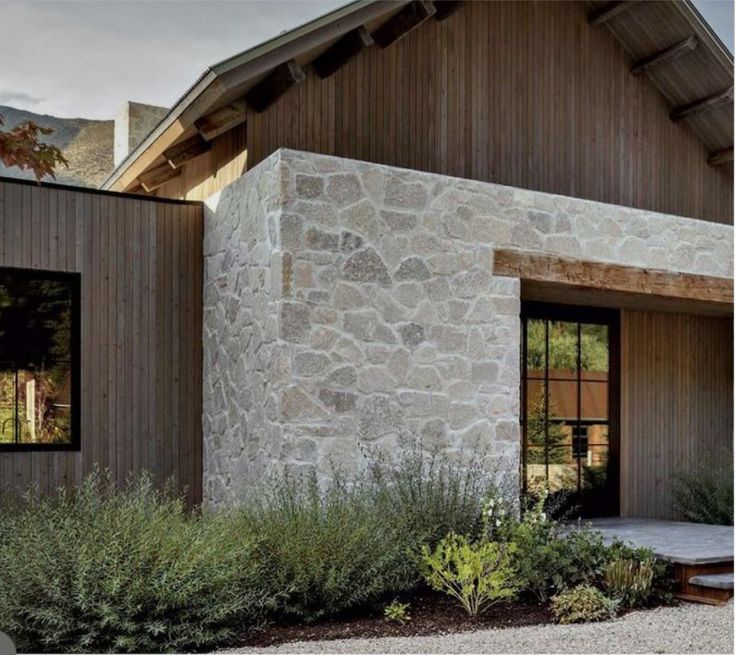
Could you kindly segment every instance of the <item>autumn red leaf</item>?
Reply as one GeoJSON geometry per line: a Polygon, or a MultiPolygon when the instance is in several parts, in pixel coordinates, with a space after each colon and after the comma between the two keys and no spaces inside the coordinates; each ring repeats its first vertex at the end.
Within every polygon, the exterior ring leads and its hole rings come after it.
{"type": "MultiPolygon", "coordinates": [[[[0,161],[7,167],[15,166],[25,170],[32,170],[38,182],[45,176],[50,176],[55,179],[55,170],[59,164],[68,167],[68,162],[58,147],[41,142],[41,137],[52,133],[53,129],[39,126],[32,121],[23,121],[10,130],[0,129],[0,161]]],[[[5,124],[0,114],[0,128],[5,124]]]]}

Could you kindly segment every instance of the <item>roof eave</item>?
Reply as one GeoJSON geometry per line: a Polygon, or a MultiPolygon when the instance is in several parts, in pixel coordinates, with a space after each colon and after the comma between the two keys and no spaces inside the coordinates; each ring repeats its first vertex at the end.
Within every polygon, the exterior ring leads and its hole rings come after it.
{"type": "MultiPolygon", "coordinates": [[[[195,102],[213,83],[229,73],[256,60],[308,38],[323,29],[333,25],[335,31],[340,31],[340,22],[358,14],[369,13],[363,10],[373,9],[365,19],[371,19],[390,12],[405,4],[409,0],[355,0],[355,1],[285,33],[279,35],[246,51],[224,60],[209,68],[172,108],[141,143],[132,151],[110,175],[101,186],[102,189],[112,189],[123,177],[130,168],[148,149],[152,147],[167,130],[172,127],[195,102]]],[[[345,32],[354,27],[349,22],[345,22],[344,27],[345,32]]]]}

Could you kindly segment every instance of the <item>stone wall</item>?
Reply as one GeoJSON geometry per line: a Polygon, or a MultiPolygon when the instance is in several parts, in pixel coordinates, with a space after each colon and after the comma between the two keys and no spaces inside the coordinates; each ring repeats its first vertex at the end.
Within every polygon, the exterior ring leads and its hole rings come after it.
{"type": "Polygon", "coordinates": [[[209,201],[212,212],[205,225],[205,497],[209,503],[222,501],[269,469],[316,466],[325,478],[333,466],[358,467],[363,447],[394,450],[414,445],[455,455],[478,451],[517,480],[519,464],[519,280],[491,276],[493,249],[510,247],[650,268],[728,276],[732,271],[732,227],[537,192],[282,149],[209,201]]]}

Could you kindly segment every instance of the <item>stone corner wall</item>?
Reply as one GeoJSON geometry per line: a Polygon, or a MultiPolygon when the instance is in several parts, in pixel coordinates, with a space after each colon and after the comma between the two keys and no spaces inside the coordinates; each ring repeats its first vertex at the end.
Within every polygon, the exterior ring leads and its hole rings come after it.
{"type": "Polygon", "coordinates": [[[275,231],[283,201],[280,156],[276,153],[243,176],[206,200],[204,213],[203,404],[204,465],[203,498],[204,504],[216,504],[241,491],[242,482],[257,474],[256,463],[270,457],[270,444],[276,447],[278,435],[269,426],[275,418],[275,409],[268,388],[277,377],[277,352],[280,257],[277,251],[275,231]]]}
{"type": "Polygon", "coordinates": [[[732,271],[732,227],[519,189],[290,150],[280,150],[223,191],[205,224],[205,496],[209,502],[223,502],[269,470],[315,468],[326,480],[334,466],[350,470],[361,465],[365,448],[393,452],[415,447],[457,458],[472,452],[483,456],[489,468],[503,471],[517,488],[519,467],[520,281],[491,276],[494,248],[515,248],[651,268],[728,276],[732,271]]]}

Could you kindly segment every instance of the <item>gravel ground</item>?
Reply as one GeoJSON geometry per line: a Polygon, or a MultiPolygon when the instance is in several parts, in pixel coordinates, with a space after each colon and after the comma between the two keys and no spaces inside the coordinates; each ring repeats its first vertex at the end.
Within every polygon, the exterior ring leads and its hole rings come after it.
{"type": "Polygon", "coordinates": [[[733,653],[733,602],[721,607],[692,604],[631,613],[612,622],[568,626],[550,625],[416,637],[300,642],[265,648],[247,648],[232,652],[242,653],[261,652],[296,653],[733,653]]]}

